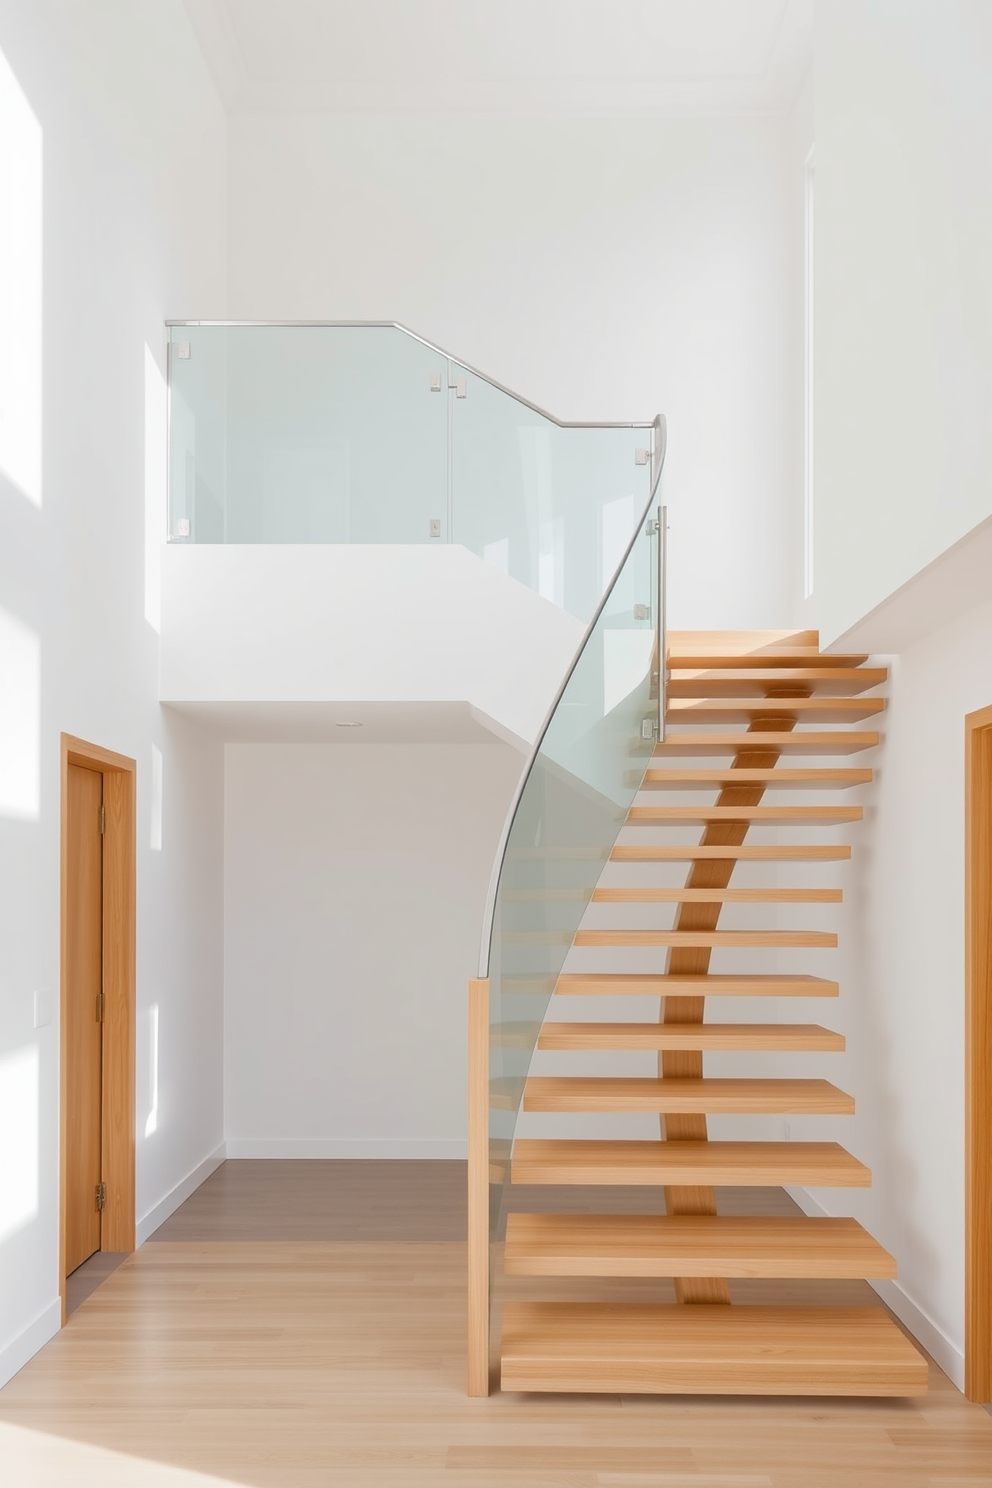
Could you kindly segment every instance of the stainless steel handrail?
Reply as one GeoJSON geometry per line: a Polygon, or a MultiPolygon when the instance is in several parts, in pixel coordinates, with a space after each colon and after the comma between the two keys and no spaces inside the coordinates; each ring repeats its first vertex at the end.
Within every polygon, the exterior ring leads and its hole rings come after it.
{"type": "MultiPolygon", "coordinates": [[[[630,540],[592,617],[538,733],[509,809],[495,858],[485,906],[479,960],[479,979],[486,979],[489,975],[493,926],[497,894],[510,835],[526,786],[538,757],[549,727],[584,650],[603,612],[624,567],[643,530],[657,492],[667,449],[667,424],[664,415],[659,414],[651,425],[655,444],[651,491],[647,502],[635,526],[630,540]]],[[[659,705],[663,725],[665,683],[664,664],[659,665],[659,705]]],[[[661,616],[664,597],[659,591],[658,611],[661,616]]],[[[659,553],[663,543],[663,534],[659,529],[659,553]]],[[[660,558],[659,579],[665,577],[660,558]]]]}
{"type": "Polygon", "coordinates": [[[608,422],[562,420],[524,396],[508,388],[500,382],[398,322],[392,321],[260,320],[206,320],[166,319],[165,324],[168,328],[193,326],[206,327],[252,327],[370,329],[393,329],[407,335],[438,355],[453,363],[561,428],[616,429],[655,429],[658,421],[608,422]]]}

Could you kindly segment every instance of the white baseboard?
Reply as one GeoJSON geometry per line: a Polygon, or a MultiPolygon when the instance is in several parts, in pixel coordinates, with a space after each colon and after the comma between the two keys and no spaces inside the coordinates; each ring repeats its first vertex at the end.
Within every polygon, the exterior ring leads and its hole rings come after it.
{"type": "Polygon", "coordinates": [[[414,1139],[392,1138],[370,1139],[292,1139],[235,1138],[227,1140],[226,1147],[229,1159],[466,1159],[467,1147],[464,1139],[414,1139]]]}
{"type": "Polygon", "coordinates": [[[57,1296],[35,1318],[24,1330],[0,1350],[0,1389],[61,1329],[61,1300],[57,1296]]]}
{"type": "Polygon", "coordinates": [[[136,1246],[140,1247],[223,1162],[228,1154],[226,1144],[222,1144],[181,1181],[156,1205],[136,1222],[136,1246]]]}
{"type": "MultiPolygon", "coordinates": [[[[964,1391],[964,1354],[921,1306],[908,1295],[898,1281],[881,1279],[868,1281],[872,1287],[959,1390],[964,1391]]],[[[829,1217],[829,1213],[807,1190],[800,1188],[787,1188],[788,1194],[806,1214],[829,1217]]]]}

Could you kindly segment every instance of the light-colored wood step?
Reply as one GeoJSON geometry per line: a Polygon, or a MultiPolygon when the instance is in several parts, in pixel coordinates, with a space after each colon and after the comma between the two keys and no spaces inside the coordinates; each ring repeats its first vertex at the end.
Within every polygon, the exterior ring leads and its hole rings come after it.
{"type": "MultiPolygon", "coordinates": [[[[666,1050],[747,1051],[785,1050],[799,1052],[841,1052],[845,1047],[844,1036],[817,1025],[793,1024],[724,1024],[714,1023],[684,1024],[656,1022],[650,1023],[620,1022],[600,1023],[546,1022],[541,1029],[537,1046],[543,1050],[583,1051],[604,1049],[619,1050],[666,1050]]],[[[531,1046],[533,1035],[526,1041],[522,1031],[518,1036],[520,1046],[531,1046]]],[[[534,1025],[521,1025],[531,1031],[534,1025]]]]}
{"type": "Polygon", "coordinates": [[[625,821],[626,826],[687,824],[700,825],[733,822],[745,822],[755,825],[832,825],[860,821],[864,815],[862,806],[794,806],[631,806],[625,821]]]}
{"type": "Polygon", "coordinates": [[[774,750],[784,755],[813,756],[848,755],[876,747],[881,736],[875,731],[836,730],[806,730],[795,732],[765,731],[743,732],[715,730],[711,732],[673,732],[655,747],[653,759],[736,756],[746,751],[764,752],[774,750]]]}
{"type": "Polygon", "coordinates": [[[615,1112],[671,1114],[764,1114],[851,1115],[855,1110],[854,1098],[823,1079],[705,1079],[531,1076],[524,1087],[523,1109],[530,1112],[615,1112]]]}
{"type": "Polygon", "coordinates": [[[926,1393],[928,1376],[927,1362],[882,1308],[601,1304],[512,1302],[505,1306],[501,1347],[501,1383],[503,1391],[527,1391],[684,1394],[805,1395],[902,1397],[926,1393]]]}
{"type": "Polygon", "coordinates": [[[864,698],[802,697],[761,699],[733,697],[696,699],[670,698],[666,711],[666,722],[672,725],[727,724],[769,718],[782,718],[818,724],[856,722],[883,713],[885,706],[885,698],[864,698]]]}
{"type": "Polygon", "coordinates": [[[851,858],[851,846],[843,844],[806,845],[744,845],[737,847],[702,845],[644,845],[625,843],[615,845],[610,854],[610,860],[618,862],[671,862],[721,860],[742,861],[787,861],[800,862],[845,861],[851,858]]]}
{"type": "Polygon", "coordinates": [[[510,1213],[507,1218],[504,1270],[510,1275],[594,1277],[671,1277],[893,1279],[898,1275],[895,1259],[853,1218],[766,1217],[549,1214],[510,1213]]]}
{"type": "MultiPolygon", "coordinates": [[[[785,889],[779,888],[709,889],[609,886],[597,888],[591,896],[594,902],[626,903],[721,903],[748,904],[761,903],[789,904],[842,903],[842,889],[785,889]]],[[[536,897],[542,891],[533,891],[536,897]]],[[[549,897],[556,897],[553,890],[549,897]]]]}
{"type": "Polygon", "coordinates": [[[678,666],[671,666],[667,692],[669,698],[755,697],[769,699],[779,696],[779,689],[801,689],[816,695],[849,696],[857,695],[884,683],[888,676],[886,668],[824,666],[733,668],[687,667],[680,658],[678,666]]]}
{"type": "Polygon", "coordinates": [[[839,982],[808,975],[759,974],[660,974],[564,973],[555,981],[554,992],[559,995],[636,995],[689,997],[734,996],[837,997],[839,990],[839,982]]]}
{"type": "Polygon", "coordinates": [[[783,653],[812,652],[819,656],[819,632],[813,629],[797,630],[680,630],[668,630],[667,640],[669,657],[673,660],[685,653],[694,652],[707,656],[725,653],[735,656],[763,656],[783,653]]]}
{"type": "Polygon", "coordinates": [[[743,787],[759,785],[767,789],[792,789],[813,790],[821,788],[846,789],[871,783],[873,770],[849,768],[781,769],[777,768],[751,769],[742,767],[729,769],[647,769],[640,788],[647,790],[715,790],[730,787],[743,787]]]}
{"type": "MultiPolygon", "coordinates": [[[[838,938],[834,932],[804,931],[690,931],[643,929],[592,929],[575,932],[574,944],[579,947],[699,947],[722,948],[837,948],[838,938]]],[[[505,934],[504,939],[513,939],[505,934]]]]}
{"type": "Polygon", "coordinates": [[[770,1142],[518,1139],[513,1146],[511,1171],[514,1185],[767,1187],[792,1186],[870,1188],[870,1169],[836,1142],[770,1142]]]}

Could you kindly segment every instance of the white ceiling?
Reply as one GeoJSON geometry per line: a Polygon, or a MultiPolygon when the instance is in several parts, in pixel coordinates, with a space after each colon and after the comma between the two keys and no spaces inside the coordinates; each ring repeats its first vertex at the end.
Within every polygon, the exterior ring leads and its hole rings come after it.
{"type": "Polygon", "coordinates": [[[525,114],[666,114],[684,112],[779,112],[792,106],[812,55],[812,0],[183,0],[220,94],[229,111],[418,112],[525,114]]]}

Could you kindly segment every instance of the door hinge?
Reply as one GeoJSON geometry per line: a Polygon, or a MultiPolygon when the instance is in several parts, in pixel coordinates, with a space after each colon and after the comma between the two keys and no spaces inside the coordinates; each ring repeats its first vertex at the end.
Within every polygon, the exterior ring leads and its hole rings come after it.
{"type": "Polygon", "coordinates": [[[102,992],[96,995],[96,1021],[100,1023],[104,1022],[105,1006],[105,994],[102,992]]]}
{"type": "Polygon", "coordinates": [[[103,1211],[106,1204],[106,1184],[101,1182],[96,1185],[95,1192],[95,1206],[97,1211],[103,1211]]]}
{"type": "Polygon", "coordinates": [[[106,822],[106,810],[104,805],[101,805],[100,809],[99,826],[99,830],[101,834],[105,834],[106,822]]]}

